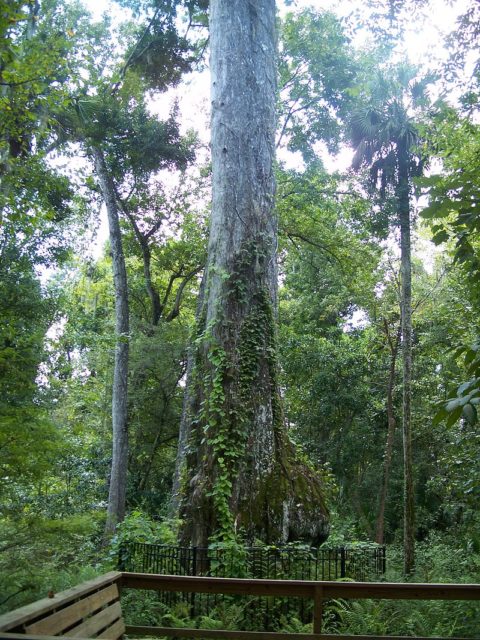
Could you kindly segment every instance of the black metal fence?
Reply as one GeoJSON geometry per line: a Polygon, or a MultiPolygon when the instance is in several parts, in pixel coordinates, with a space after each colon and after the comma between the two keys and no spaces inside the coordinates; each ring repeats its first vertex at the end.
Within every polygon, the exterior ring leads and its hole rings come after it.
{"type": "Polygon", "coordinates": [[[229,547],[179,547],[135,542],[122,545],[119,556],[119,566],[121,570],[174,575],[202,575],[216,577],[241,577],[279,579],[320,580],[335,580],[341,578],[349,578],[361,581],[377,579],[386,571],[386,546],[376,545],[356,545],[326,548],[314,548],[299,546],[229,547]]]}
{"type": "MultiPolygon", "coordinates": [[[[179,547],[139,543],[127,543],[121,549],[119,555],[119,570],[174,575],[284,579],[313,580],[334,580],[342,578],[361,580],[378,580],[386,569],[386,554],[384,546],[371,545],[328,548],[314,548],[293,546],[277,547],[272,546],[243,548],[239,547],[221,548],[179,547]]],[[[182,618],[200,626],[211,625],[221,621],[219,628],[227,628],[230,623],[239,629],[259,629],[274,631],[284,627],[291,631],[301,630],[302,625],[312,620],[312,603],[302,598],[257,597],[170,593],[155,593],[150,623],[177,626],[182,624],[182,618]]],[[[143,598],[140,608],[144,621],[146,598],[143,598]]],[[[132,607],[133,617],[138,605],[132,607]]]]}

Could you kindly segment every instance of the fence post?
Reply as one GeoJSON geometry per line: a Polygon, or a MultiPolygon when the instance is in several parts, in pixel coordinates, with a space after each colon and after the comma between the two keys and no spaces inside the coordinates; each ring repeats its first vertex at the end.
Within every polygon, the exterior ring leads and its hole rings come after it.
{"type": "Polygon", "coordinates": [[[191,575],[194,576],[196,575],[197,555],[197,547],[195,546],[193,547],[192,548],[192,564],[191,575]]]}
{"type": "Polygon", "coordinates": [[[346,577],[346,551],[345,547],[342,546],[340,549],[340,556],[341,560],[340,575],[341,579],[346,577]]]}
{"type": "Polygon", "coordinates": [[[127,549],[127,545],[128,544],[125,543],[121,544],[118,551],[117,568],[118,571],[126,571],[126,567],[127,549]]]}
{"type": "MultiPolygon", "coordinates": [[[[191,575],[194,576],[196,575],[197,555],[197,547],[195,546],[193,547],[192,548],[192,562],[191,575]]],[[[195,610],[196,599],[196,595],[194,591],[191,594],[191,617],[194,618],[196,613],[195,610]]]]}
{"type": "Polygon", "coordinates": [[[313,626],[313,630],[314,634],[321,634],[322,624],[323,602],[323,587],[319,586],[315,586],[314,593],[314,607],[313,626]]]}

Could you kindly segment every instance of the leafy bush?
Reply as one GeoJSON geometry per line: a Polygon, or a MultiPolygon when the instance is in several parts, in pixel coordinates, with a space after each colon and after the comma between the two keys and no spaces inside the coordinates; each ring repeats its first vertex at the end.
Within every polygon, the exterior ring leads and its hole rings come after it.
{"type": "Polygon", "coordinates": [[[119,561],[120,554],[124,552],[125,547],[130,543],[139,543],[177,545],[177,536],[179,521],[173,520],[155,520],[139,510],[135,510],[128,514],[122,522],[117,525],[116,534],[112,537],[106,560],[112,568],[117,568],[119,561]]]}
{"type": "MultiPolygon", "coordinates": [[[[468,637],[474,637],[480,627],[480,607],[478,602],[464,601],[381,601],[365,600],[357,601],[335,600],[327,605],[324,619],[326,632],[361,634],[382,634],[429,637],[434,636],[448,637],[452,635],[468,637]]],[[[480,555],[472,553],[465,548],[455,547],[451,541],[434,534],[427,540],[417,544],[416,572],[411,578],[413,582],[437,583],[462,583],[477,582],[480,569],[480,555]]],[[[401,570],[403,559],[401,547],[390,547],[388,551],[388,560],[386,580],[390,582],[405,581],[401,570]]]]}
{"type": "Polygon", "coordinates": [[[98,553],[97,535],[98,531],[98,524],[94,516],[84,514],[56,520],[49,520],[31,516],[15,520],[0,520],[0,612],[10,610],[46,596],[49,591],[58,592],[102,573],[103,569],[98,553]]]}

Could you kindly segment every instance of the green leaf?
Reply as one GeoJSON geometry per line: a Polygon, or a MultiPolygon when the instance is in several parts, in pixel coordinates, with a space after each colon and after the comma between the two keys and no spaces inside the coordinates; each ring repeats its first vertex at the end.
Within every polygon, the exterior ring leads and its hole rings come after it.
{"type": "Polygon", "coordinates": [[[443,405],[437,412],[433,418],[432,421],[432,425],[436,426],[446,418],[448,414],[448,413],[443,405]]]}
{"type": "Polygon", "coordinates": [[[450,414],[447,420],[446,425],[448,427],[450,427],[458,421],[461,416],[463,411],[463,407],[459,406],[457,406],[450,414]]]}
{"type": "Polygon", "coordinates": [[[434,235],[431,240],[437,245],[447,241],[449,237],[448,233],[444,230],[442,230],[434,235]]]}
{"type": "Polygon", "coordinates": [[[472,425],[476,424],[478,418],[477,417],[477,411],[475,407],[471,404],[466,404],[463,408],[462,413],[468,422],[472,425]]]}
{"type": "Polygon", "coordinates": [[[461,398],[457,398],[447,403],[445,408],[446,412],[450,414],[451,413],[457,409],[462,406],[462,400],[461,398]]]}

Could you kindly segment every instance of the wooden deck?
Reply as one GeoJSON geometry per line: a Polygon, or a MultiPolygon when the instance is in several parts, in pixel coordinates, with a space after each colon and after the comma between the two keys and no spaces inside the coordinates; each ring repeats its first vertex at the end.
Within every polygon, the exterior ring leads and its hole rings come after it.
{"type": "MultiPolygon", "coordinates": [[[[45,640],[51,637],[60,638],[106,638],[117,640],[125,633],[129,636],[191,638],[223,638],[231,640],[385,640],[401,636],[364,636],[322,634],[323,601],[334,598],[349,599],[428,600],[480,600],[480,584],[436,584],[333,582],[196,577],[172,576],[122,572],[111,572],[58,594],[53,598],[47,598],[0,616],[0,640],[45,640]],[[124,625],[118,593],[123,588],[174,592],[258,596],[297,597],[313,600],[313,634],[193,629],[124,625]]],[[[444,638],[431,638],[427,640],[448,640],[444,638]]],[[[480,639],[480,629],[476,637],[480,639]]]]}

